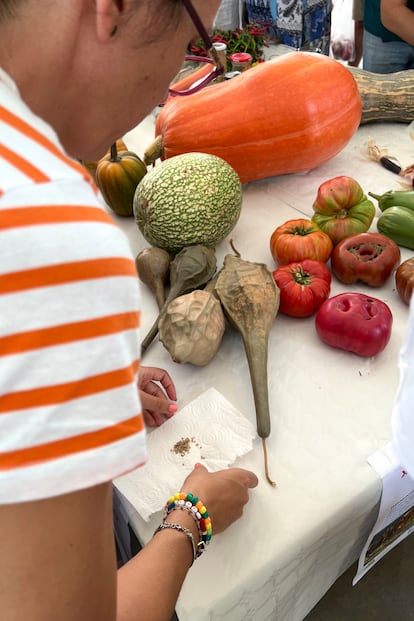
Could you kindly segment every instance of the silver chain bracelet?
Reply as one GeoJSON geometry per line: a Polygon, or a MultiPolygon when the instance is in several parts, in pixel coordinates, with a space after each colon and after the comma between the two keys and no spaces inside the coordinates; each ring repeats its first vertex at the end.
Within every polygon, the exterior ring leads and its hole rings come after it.
{"type": "Polygon", "coordinates": [[[193,556],[191,566],[196,559],[198,555],[193,536],[192,532],[187,528],[181,525],[176,523],[172,523],[163,521],[157,528],[152,535],[155,536],[159,532],[165,529],[172,529],[184,533],[191,543],[193,556]]]}

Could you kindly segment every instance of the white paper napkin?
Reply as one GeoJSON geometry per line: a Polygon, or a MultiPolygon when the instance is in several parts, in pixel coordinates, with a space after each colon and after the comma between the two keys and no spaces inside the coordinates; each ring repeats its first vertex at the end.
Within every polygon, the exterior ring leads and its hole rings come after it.
{"type": "Polygon", "coordinates": [[[216,471],[227,467],[233,463],[237,457],[244,455],[252,449],[253,440],[256,436],[256,431],[253,425],[214,388],[210,388],[194,400],[161,426],[148,433],[147,438],[148,461],[145,465],[115,481],[116,486],[135,508],[144,520],[148,521],[153,513],[161,510],[169,497],[179,490],[185,478],[197,462],[201,463],[210,471],[216,471]]]}

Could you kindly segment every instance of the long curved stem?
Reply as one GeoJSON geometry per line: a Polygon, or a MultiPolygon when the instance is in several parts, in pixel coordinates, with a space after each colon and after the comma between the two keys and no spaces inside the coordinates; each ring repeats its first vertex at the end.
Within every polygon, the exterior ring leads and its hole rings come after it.
{"type": "Polygon", "coordinates": [[[276,487],[277,483],[271,479],[269,472],[268,465],[268,456],[267,451],[266,438],[262,438],[262,444],[264,456],[264,460],[265,474],[267,480],[271,485],[272,487],[276,487]]]}

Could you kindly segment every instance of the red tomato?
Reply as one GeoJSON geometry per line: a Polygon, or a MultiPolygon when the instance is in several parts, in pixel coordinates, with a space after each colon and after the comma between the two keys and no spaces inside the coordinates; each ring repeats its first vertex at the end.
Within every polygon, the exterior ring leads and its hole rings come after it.
{"type": "Polygon", "coordinates": [[[396,289],[402,301],[409,305],[411,299],[414,288],[414,257],[404,261],[400,265],[396,271],[395,276],[396,289]]]}
{"type": "Polygon", "coordinates": [[[324,262],[306,259],[301,262],[292,262],[287,265],[280,267],[273,272],[273,277],[280,290],[280,303],[279,310],[285,314],[294,317],[306,317],[314,314],[328,297],[330,292],[331,274],[324,262]]]}
{"type": "Polygon", "coordinates": [[[391,334],[393,317],[390,308],[381,300],[358,293],[343,293],[332,297],[325,301],[318,311],[315,321],[316,330],[321,340],[333,347],[353,352],[359,355],[368,357],[377,355],[385,348],[389,341],[391,334]]]}
{"type": "Polygon", "coordinates": [[[360,281],[370,286],[379,287],[383,285],[398,266],[400,262],[400,250],[397,244],[391,239],[379,233],[363,233],[345,238],[336,245],[331,256],[331,268],[336,277],[343,283],[350,284],[360,281]]]}
{"type": "Polygon", "coordinates": [[[319,226],[310,220],[304,219],[295,219],[286,221],[283,225],[276,228],[272,234],[270,240],[270,251],[275,262],[280,265],[285,265],[292,262],[307,259],[325,262],[329,259],[332,251],[333,245],[330,237],[319,228],[319,226]]]}

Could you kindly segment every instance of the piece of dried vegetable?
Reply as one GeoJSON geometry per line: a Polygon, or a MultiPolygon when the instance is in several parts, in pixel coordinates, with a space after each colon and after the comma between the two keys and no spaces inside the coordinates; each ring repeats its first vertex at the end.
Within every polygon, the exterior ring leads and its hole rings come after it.
{"type": "Polygon", "coordinates": [[[209,363],[216,353],[220,345],[225,328],[225,321],[223,311],[220,303],[214,294],[208,291],[199,289],[177,297],[171,301],[159,322],[159,339],[170,354],[174,362],[183,363],[189,363],[199,366],[203,366],[209,363]]]}
{"type": "Polygon", "coordinates": [[[158,325],[160,319],[166,311],[170,302],[177,297],[200,287],[209,281],[215,273],[217,260],[214,249],[202,245],[186,246],[178,253],[170,264],[170,288],[164,304],[151,328],[142,342],[141,347],[141,357],[143,357],[147,349],[152,342],[158,332],[158,325]]]}
{"type": "Polygon", "coordinates": [[[271,429],[269,407],[267,366],[268,362],[268,344],[269,334],[278,311],[280,295],[271,273],[265,264],[244,261],[236,251],[237,255],[226,255],[224,265],[217,278],[215,289],[230,323],[235,328],[240,332],[247,357],[252,385],[256,412],[257,432],[262,441],[264,456],[266,480],[273,486],[277,485],[269,476],[266,441],[271,429]]]}

